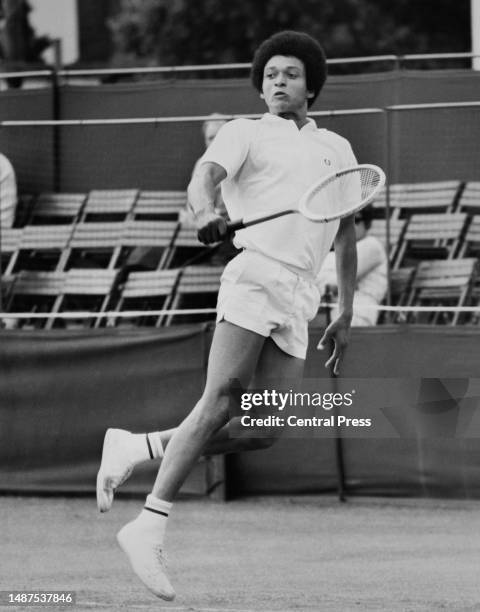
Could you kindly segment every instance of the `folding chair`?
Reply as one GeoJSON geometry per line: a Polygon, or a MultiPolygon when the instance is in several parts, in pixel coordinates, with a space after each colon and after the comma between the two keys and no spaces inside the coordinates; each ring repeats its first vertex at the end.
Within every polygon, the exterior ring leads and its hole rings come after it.
{"type": "MultiPolygon", "coordinates": [[[[386,187],[383,187],[378,193],[374,199],[371,203],[373,214],[374,219],[379,219],[379,220],[387,218],[386,199],[386,187]]],[[[391,215],[391,209],[390,211],[390,217],[391,215]]]]}
{"type": "MultiPolygon", "coordinates": [[[[182,308],[214,308],[216,305],[217,296],[220,286],[220,278],[224,269],[222,266],[207,266],[193,265],[185,268],[181,272],[170,308],[174,310],[182,308]]],[[[183,315],[180,322],[189,322],[203,320],[211,320],[215,315],[204,315],[200,314],[188,316],[187,320],[183,315]]],[[[175,315],[169,315],[166,321],[166,325],[170,325],[176,319],[175,315]]]]}
{"type": "MultiPolygon", "coordinates": [[[[131,272],[125,282],[121,290],[120,296],[115,308],[117,312],[128,310],[163,310],[168,308],[172,298],[172,294],[181,270],[177,269],[159,270],[143,272],[131,272]]],[[[145,315],[134,318],[137,325],[145,325],[152,324],[156,327],[162,326],[167,315],[145,315]]],[[[111,317],[108,325],[115,325],[125,321],[125,317],[119,318],[111,317]]]]}
{"type": "MultiPolygon", "coordinates": [[[[65,273],[56,271],[21,271],[17,275],[12,287],[9,299],[7,303],[7,310],[11,312],[37,312],[52,313],[57,312],[65,282],[65,273]]],[[[43,319],[34,319],[32,324],[29,320],[22,319],[21,326],[33,326],[37,328],[50,328],[53,324],[53,318],[47,318],[43,319]]]]}
{"type": "MultiPolygon", "coordinates": [[[[90,311],[98,313],[105,312],[109,304],[116,286],[118,271],[111,269],[88,269],[72,268],[65,273],[65,280],[57,307],[56,312],[73,312],[77,310],[90,311]]],[[[99,327],[102,323],[104,317],[98,317],[94,319],[89,319],[83,323],[82,327],[92,327],[92,321],[95,328],[99,327]]],[[[54,322],[52,319],[52,326],[54,322]]]]}
{"type": "Polygon", "coordinates": [[[70,193],[41,193],[38,197],[29,217],[29,224],[71,224],[76,222],[79,217],[86,200],[86,194],[70,193]]]}
{"type": "Polygon", "coordinates": [[[461,181],[440,181],[434,182],[390,185],[390,204],[393,218],[409,217],[413,214],[430,213],[451,213],[454,209],[461,185],[461,181]]]}
{"type": "Polygon", "coordinates": [[[20,228],[5,228],[0,230],[0,248],[1,256],[2,274],[7,275],[11,275],[15,266],[18,255],[23,230],[20,228]]]}
{"type": "Polygon", "coordinates": [[[480,181],[468,181],[466,184],[458,202],[458,212],[466,212],[472,215],[476,215],[480,214],[480,181]]]}
{"type": "Polygon", "coordinates": [[[0,310],[0,322],[1,320],[1,310],[3,309],[3,305],[8,303],[12,289],[16,280],[16,275],[2,275],[0,279],[0,304],[2,307],[0,310]]]}
{"type": "Polygon", "coordinates": [[[64,260],[65,269],[70,268],[102,268],[113,269],[117,266],[121,252],[122,238],[124,230],[124,222],[91,222],[89,223],[78,223],[75,227],[66,252],[64,260]]]}
{"type": "Polygon", "coordinates": [[[15,214],[15,218],[14,227],[22,227],[28,223],[35,205],[35,196],[31,194],[19,194],[18,196],[16,209],[15,214]]]}
{"type": "Polygon", "coordinates": [[[70,240],[73,230],[74,225],[27,225],[21,231],[20,240],[14,261],[9,264],[9,272],[21,270],[40,270],[51,271],[55,270],[59,271],[63,269],[63,265],[65,254],[65,250],[70,240]]]}
{"type": "MultiPolygon", "coordinates": [[[[409,295],[412,283],[416,270],[416,266],[413,266],[390,271],[390,292],[391,302],[393,306],[400,306],[404,305],[409,295]]],[[[398,323],[407,321],[407,316],[403,312],[396,313],[383,311],[380,315],[378,324],[392,322],[398,323]]]]}
{"type": "Polygon", "coordinates": [[[177,234],[176,235],[167,258],[166,267],[173,268],[180,267],[184,265],[193,257],[199,256],[200,259],[203,252],[206,257],[211,249],[198,241],[196,228],[181,226],[177,234]]]}
{"type": "Polygon", "coordinates": [[[478,217],[473,217],[464,236],[458,255],[459,257],[480,256],[480,216],[478,217]]]}
{"type": "Polygon", "coordinates": [[[135,260],[140,262],[143,254],[154,253],[152,260],[155,260],[155,269],[162,269],[166,267],[167,262],[171,249],[180,226],[177,221],[144,221],[130,220],[125,223],[121,239],[122,251],[121,259],[122,263],[128,267],[135,267],[135,260]]]}
{"type": "MultiPolygon", "coordinates": [[[[451,260],[434,260],[419,262],[406,305],[430,305],[435,306],[448,305],[461,307],[465,305],[469,299],[476,273],[477,261],[476,257],[451,260]]],[[[424,318],[431,323],[436,323],[439,318],[440,312],[427,313],[426,317],[416,317],[417,321],[424,318]]],[[[461,314],[457,312],[450,316],[450,325],[456,325],[461,314]]],[[[447,320],[447,313],[443,313],[445,322],[447,320]]]]}
{"type": "Polygon", "coordinates": [[[186,191],[141,191],[136,202],[133,212],[134,218],[138,220],[153,220],[174,221],[178,220],[179,212],[186,207],[187,201],[187,195],[186,191]]]}
{"type": "Polygon", "coordinates": [[[79,221],[83,223],[92,221],[96,222],[117,221],[122,221],[131,217],[133,209],[139,193],[138,189],[120,189],[118,190],[93,190],[89,192],[87,199],[82,211],[79,221]]]}
{"type": "MultiPolygon", "coordinates": [[[[390,219],[389,222],[390,233],[389,238],[390,247],[389,252],[389,261],[393,261],[400,245],[409,220],[403,219],[390,219]]],[[[387,247],[387,219],[373,219],[370,229],[368,231],[368,235],[372,235],[382,242],[385,248],[387,247]]]]}
{"type": "Polygon", "coordinates": [[[412,216],[405,231],[402,242],[393,266],[395,269],[402,265],[406,257],[416,260],[427,259],[438,259],[442,258],[449,259],[455,256],[462,239],[468,216],[464,213],[453,213],[449,214],[421,214],[412,216]]]}

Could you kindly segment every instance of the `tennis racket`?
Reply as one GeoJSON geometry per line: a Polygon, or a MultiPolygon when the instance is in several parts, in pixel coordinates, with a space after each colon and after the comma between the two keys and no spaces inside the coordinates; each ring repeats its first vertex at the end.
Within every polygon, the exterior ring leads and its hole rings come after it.
{"type": "Polygon", "coordinates": [[[295,208],[281,210],[267,215],[255,215],[227,223],[229,233],[286,215],[297,213],[314,222],[326,222],[345,217],[357,212],[367,205],[378,193],[386,182],[385,172],[377,166],[369,164],[363,164],[347,168],[323,177],[309,188],[307,192],[303,195],[295,208]]]}

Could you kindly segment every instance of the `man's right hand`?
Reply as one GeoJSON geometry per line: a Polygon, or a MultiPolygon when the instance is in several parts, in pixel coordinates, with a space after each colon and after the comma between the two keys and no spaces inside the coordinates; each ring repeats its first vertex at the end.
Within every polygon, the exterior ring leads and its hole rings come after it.
{"type": "Polygon", "coordinates": [[[222,241],[226,238],[228,233],[227,222],[222,216],[212,212],[198,214],[196,220],[198,240],[204,244],[210,244],[222,241]]]}

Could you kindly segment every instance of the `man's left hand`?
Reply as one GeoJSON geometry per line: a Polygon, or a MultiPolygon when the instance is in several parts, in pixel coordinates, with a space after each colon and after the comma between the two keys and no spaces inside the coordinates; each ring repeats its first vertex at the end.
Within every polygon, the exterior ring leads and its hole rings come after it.
{"type": "Polygon", "coordinates": [[[351,320],[351,317],[341,315],[329,324],[324,333],[317,346],[317,350],[322,350],[326,347],[333,345],[333,351],[328,360],[326,361],[325,366],[327,368],[333,364],[333,374],[339,375],[341,363],[343,359],[345,351],[349,341],[351,320]]]}

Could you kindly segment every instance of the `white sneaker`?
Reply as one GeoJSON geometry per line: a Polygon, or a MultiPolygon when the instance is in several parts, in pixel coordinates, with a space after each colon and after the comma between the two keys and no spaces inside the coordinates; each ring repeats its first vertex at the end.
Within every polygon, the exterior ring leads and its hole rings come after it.
{"type": "Polygon", "coordinates": [[[172,601],[175,597],[175,592],[166,573],[166,562],[161,545],[152,541],[151,531],[147,531],[138,526],[136,519],[123,527],[117,534],[117,540],[120,546],[127,556],[134,572],[150,591],[158,597],[167,601],[172,601]]]}
{"type": "Polygon", "coordinates": [[[107,512],[112,506],[114,494],[114,490],[124,482],[131,474],[135,465],[131,460],[128,453],[129,443],[132,434],[127,431],[119,429],[108,429],[105,435],[103,447],[101,464],[97,476],[96,490],[97,500],[97,505],[100,512],[107,512]]]}

